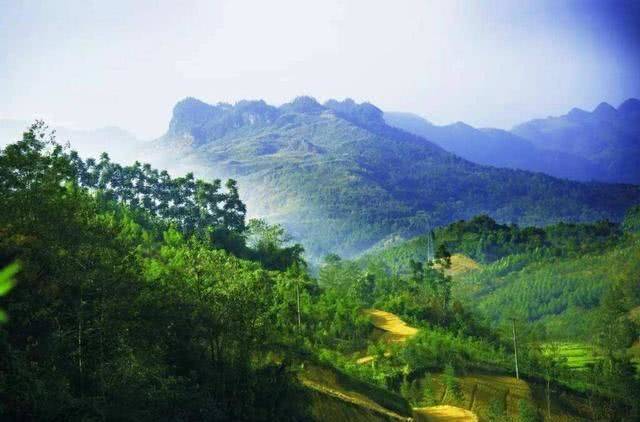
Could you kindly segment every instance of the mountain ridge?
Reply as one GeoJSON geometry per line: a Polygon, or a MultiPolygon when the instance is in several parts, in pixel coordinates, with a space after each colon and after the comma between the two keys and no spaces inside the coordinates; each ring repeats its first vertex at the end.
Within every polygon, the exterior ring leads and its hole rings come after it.
{"type": "Polygon", "coordinates": [[[194,99],[185,99],[177,104],[167,133],[149,147],[169,154],[168,164],[192,170],[205,177],[236,178],[251,215],[266,217],[272,222],[282,223],[316,260],[330,251],[347,256],[355,256],[390,235],[410,236],[434,226],[486,212],[500,221],[538,225],[561,220],[581,221],[605,218],[620,219],[627,206],[640,201],[640,195],[636,187],[623,185],[583,184],[553,178],[544,174],[482,166],[463,159],[422,137],[388,125],[381,110],[370,103],[330,100],[322,104],[310,97],[300,97],[277,108],[262,101],[241,101],[233,105],[226,104],[210,105],[194,99]]]}
{"type": "Polygon", "coordinates": [[[636,165],[640,154],[640,100],[630,97],[616,108],[605,102],[601,103],[590,112],[574,109],[564,115],[531,120],[515,126],[510,132],[531,142],[538,148],[566,153],[591,161],[605,171],[598,179],[602,181],[640,184],[640,168],[636,165]]]}
{"type": "Polygon", "coordinates": [[[430,140],[446,150],[475,163],[497,167],[518,169],[544,173],[557,177],[581,181],[591,181],[595,175],[605,172],[589,160],[559,151],[543,151],[527,140],[502,129],[488,128],[475,128],[463,122],[459,122],[441,126],[434,125],[419,116],[409,113],[385,112],[385,119],[389,125],[401,128],[430,140]]]}

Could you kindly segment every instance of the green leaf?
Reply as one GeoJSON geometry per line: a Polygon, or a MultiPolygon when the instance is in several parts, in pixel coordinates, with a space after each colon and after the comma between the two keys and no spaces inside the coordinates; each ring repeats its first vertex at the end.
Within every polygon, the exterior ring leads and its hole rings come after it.
{"type": "Polygon", "coordinates": [[[13,276],[19,271],[20,267],[18,263],[13,263],[1,270],[0,271],[0,296],[4,296],[14,285],[13,276]]]}

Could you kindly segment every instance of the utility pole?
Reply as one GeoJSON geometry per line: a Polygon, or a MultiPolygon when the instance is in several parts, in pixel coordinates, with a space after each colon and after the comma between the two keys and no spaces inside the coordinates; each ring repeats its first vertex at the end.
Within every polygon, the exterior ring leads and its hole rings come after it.
{"type": "Polygon", "coordinates": [[[515,318],[511,318],[512,323],[513,341],[514,348],[515,366],[516,378],[519,379],[518,361],[517,350],[516,330],[515,327],[515,318]]]}
{"type": "Polygon", "coordinates": [[[298,331],[300,331],[301,327],[300,302],[299,282],[299,275],[296,279],[296,286],[297,306],[297,317],[298,327],[298,331]]]}

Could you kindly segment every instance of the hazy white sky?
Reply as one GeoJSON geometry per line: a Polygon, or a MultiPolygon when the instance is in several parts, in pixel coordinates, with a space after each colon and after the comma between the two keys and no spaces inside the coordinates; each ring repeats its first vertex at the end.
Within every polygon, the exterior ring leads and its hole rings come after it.
{"type": "Polygon", "coordinates": [[[0,1],[0,117],[26,119],[42,116],[53,123],[88,128],[116,124],[146,139],[165,132],[175,102],[190,95],[211,103],[261,98],[278,105],[304,93],[320,99],[351,97],[359,101],[369,101],[386,110],[416,112],[439,124],[462,120],[477,126],[508,127],[525,119],[563,113],[575,106],[591,109],[602,100],[616,105],[630,96],[640,96],[638,30],[638,2],[628,1],[449,1],[302,0],[156,1],[0,1]]]}

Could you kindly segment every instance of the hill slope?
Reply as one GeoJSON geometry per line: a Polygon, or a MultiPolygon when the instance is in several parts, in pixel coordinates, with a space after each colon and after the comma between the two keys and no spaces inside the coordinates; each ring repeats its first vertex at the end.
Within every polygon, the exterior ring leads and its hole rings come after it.
{"type": "Polygon", "coordinates": [[[491,321],[497,324],[506,320],[510,313],[516,313],[531,324],[544,326],[547,334],[552,338],[589,340],[592,334],[591,329],[596,310],[601,303],[604,294],[610,285],[617,281],[636,277],[640,270],[640,242],[636,239],[609,250],[577,256],[557,258],[548,257],[544,258],[527,255],[514,255],[500,260],[480,271],[469,274],[461,280],[458,289],[471,299],[477,309],[491,321]]]}
{"type": "MultiPolygon", "coordinates": [[[[357,260],[361,267],[380,268],[396,274],[410,274],[410,261],[423,262],[428,258],[428,243],[444,244],[452,253],[452,267],[461,255],[483,261],[482,265],[475,263],[473,271],[455,273],[454,294],[465,303],[469,303],[490,322],[499,325],[515,314],[532,326],[543,327],[550,338],[578,340],[589,339],[595,312],[603,301],[603,296],[610,286],[622,281],[636,279],[640,271],[640,242],[638,226],[640,219],[640,208],[634,207],[628,213],[623,225],[601,222],[586,224],[557,224],[540,229],[501,225],[485,216],[480,216],[468,221],[461,221],[435,230],[433,235],[424,235],[364,255],[357,260]]],[[[627,295],[627,300],[634,304],[634,298],[627,295]]]]}
{"type": "Polygon", "coordinates": [[[311,258],[317,258],[331,251],[347,256],[356,255],[388,236],[396,234],[405,237],[424,232],[427,228],[486,212],[501,221],[538,225],[561,220],[578,221],[606,218],[620,219],[627,206],[640,200],[640,193],[635,186],[574,183],[539,174],[481,166],[464,160],[421,138],[387,125],[380,110],[371,104],[332,100],[322,105],[308,97],[301,97],[280,107],[273,107],[261,101],[242,101],[232,106],[227,104],[210,105],[192,98],[185,99],[175,106],[168,132],[146,151],[165,161],[161,165],[193,169],[201,175],[211,177],[232,177],[239,180],[242,197],[247,202],[250,214],[267,217],[270,221],[283,223],[296,239],[303,242],[311,258]]]}

